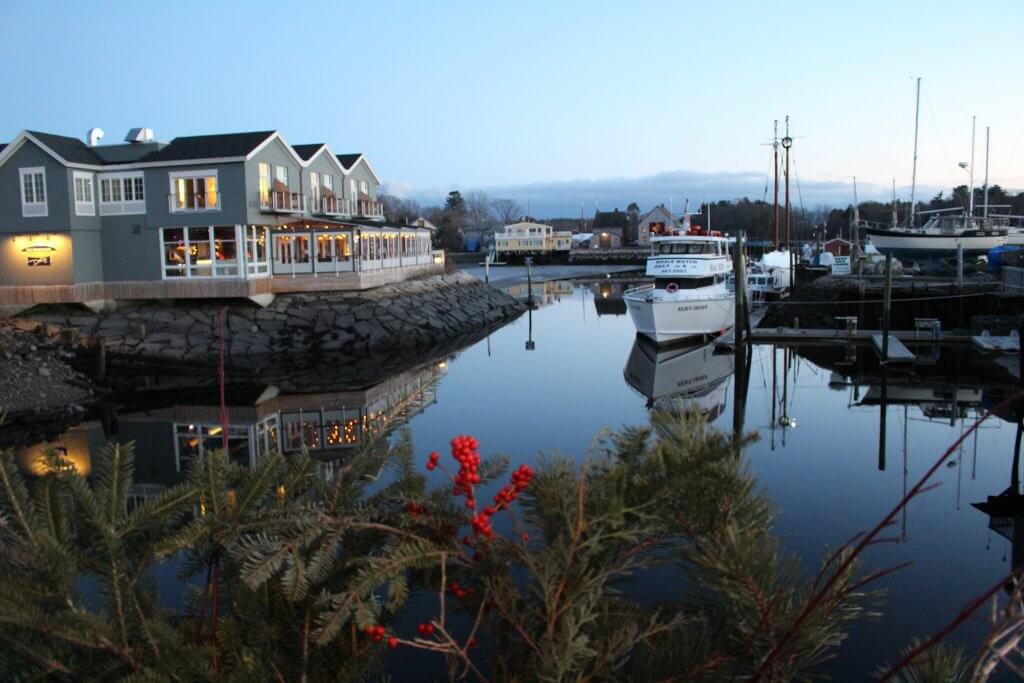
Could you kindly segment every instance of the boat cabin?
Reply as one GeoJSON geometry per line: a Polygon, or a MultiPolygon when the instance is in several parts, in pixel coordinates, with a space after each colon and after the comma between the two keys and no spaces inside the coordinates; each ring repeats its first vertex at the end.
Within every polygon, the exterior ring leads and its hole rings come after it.
{"type": "Polygon", "coordinates": [[[652,238],[652,251],[647,263],[646,275],[655,278],[655,288],[690,289],[704,287],[723,282],[732,269],[728,240],[723,237],[704,235],[688,235],[659,238],[652,238]]]}

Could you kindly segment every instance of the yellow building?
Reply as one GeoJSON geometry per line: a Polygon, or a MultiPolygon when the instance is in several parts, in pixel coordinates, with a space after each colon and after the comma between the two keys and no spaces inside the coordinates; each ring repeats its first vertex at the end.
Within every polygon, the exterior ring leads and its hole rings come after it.
{"type": "Polygon", "coordinates": [[[553,227],[548,225],[530,222],[521,222],[505,226],[503,231],[495,233],[495,247],[498,255],[509,254],[537,254],[568,253],[571,248],[571,231],[555,231],[553,227]]]}

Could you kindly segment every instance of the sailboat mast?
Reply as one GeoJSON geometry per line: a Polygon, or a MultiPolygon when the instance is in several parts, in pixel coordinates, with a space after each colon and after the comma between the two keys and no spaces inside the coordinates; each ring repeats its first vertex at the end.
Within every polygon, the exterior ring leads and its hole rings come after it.
{"type": "Polygon", "coordinates": [[[856,178],[854,175],[853,180],[854,204],[854,227],[858,226],[860,222],[859,207],[859,202],[857,190],[856,178]]]}
{"type": "Polygon", "coordinates": [[[774,247],[776,251],[779,249],[779,203],[778,199],[779,191],[779,168],[778,149],[779,145],[778,132],[778,119],[774,120],[773,151],[774,187],[773,213],[774,235],[774,247]]]}
{"type": "Polygon", "coordinates": [[[985,162],[984,198],[983,218],[988,219],[989,189],[989,159],[990,137],[990,127],[986,125],[986,139],[985,162]]]}
{"type": "Polygon", "coordinates": [[[912,172],[912,181],[910,199],[909,227],[914,228],[915,206],[916,174],[916,170],[918,157],[918,144],[919,112],[921,77],[916,78],[916,95],[915,114],[914,137],[913,163],[912,172]]]}
{"type": "Polygon", "coordinates": [[[790,189],[789,181],[790,177],[790,150],[792,143],[792,139],[789,134],[789,116],[787,115],[785,119],[785,136],[783,139],[782,144],[785,150],[785,188],[786,240],[787,247],[788,249],[791,241],[791,212],[790,189]]]}
{"type": "Polygon", "coordinates": [[[892,225],[895,229],[898,223],[897,204],[895,182],[895,177],[892,180],[892,225]]]}
{"type": "Polygon", "coordinates": [[[974,200],[974,178],[975,156],[975,142],[976,116],[972,116],[971,156],[970,162],[969,181],[969,215],[973,218],[974,200]]]}
{"type": "Polygon", "coordinates": [[[789,134],[789,116],[785,116],[785,136],[781,142],[785,150],[785,200],[786,222],[786,239],[788,254],[789,276],[789,287],[792,291],[794,284],[794,255],[791,240],[791,221],[792,215],[791,211],[790,190],[789,180],[790,178],[790,149],[792,145],[792,139],[789,134]]]}

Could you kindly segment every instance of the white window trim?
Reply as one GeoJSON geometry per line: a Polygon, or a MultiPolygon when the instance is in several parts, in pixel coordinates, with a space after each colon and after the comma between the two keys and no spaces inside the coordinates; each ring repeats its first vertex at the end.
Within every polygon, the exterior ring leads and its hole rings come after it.
{"type": "Polygon", "coordinates": [[[48,204],[49,192],[46,179],[45,167],[29,167],[25,168],[19,168],[19,190],[22,208],[22,216],[26,218],[43,217],[48,217],[48,204]],[[44,201],[40,202],[25,202],[25,177],[37,175],[41,173],[43,181],[43,187],[44,201]]]}
{"type": "Polygon", "coordinates": [[[114,173],[99,174],[94,183],[94,195],[98,202],[100,215],[138,215],[146,213],[146,206],[144,172],[114,173]],[[135,200],[129,201],[125,200],[124,184],[126,180],[131,180],[134,184],[134,180],[139,178],[143,179],[143,190],[144,196],[143,200],[135,200]],[[116,180],[121,183],[120,200],[103,201],[101,187],[103,180],[116,180]]]}
{"type": "Polygon", "coordinates": [[[200,213],[217,212],[221,211],[223,196],[217,170],[213,169],[200,170],[176,172],[168,173],[169,181],[168,206],[170,213],[200,213]],[[177,208],[173,200],[176,194],[175,181],[179,179],[185,179],[208,178],[213,177],[216,183],[217,205],[213,208],[177,208]]]}
{"type": "Polygon", "coordinates": [[[81,216],[96,216],[96,184],[94,174],[89,172],[73,171],[73,177],[72,188],[76,215],[81,216]],[[89,180],[90,195],[88,199],[80,201],[78,200],[77,187],[79,180],[89,180]]]}
{"type": "MultiPolygon", "coordinates": [[[[237,225],[230,226],[224,225],[219,226],[215,225],[201,226],[166,226],[158,229],[160,251],[161,279],[172,281],[199,280],[241,280],[250,279],[247,275],[248,261],[245,251],[245,226],[237,225]],[[211,257],[211,269],[209,275],[193,275],[190,271],[191,267],[187,262],[184,267],[185,275],[168,275],[167,270],[172,267],[178,267],[179,264],[168,264],[167,259],[164,234],[164,230],[179,229],[183,230],[184,245],[187,253],[192,243],[188,232],[190,228],[208,229],[208,239],[202,242],[210,245],[211,257]],[[214,253],[214,241],[213,232],[215,227],[233,227],[237,256],[235,264],[231,266],[226,264],[218,266],[214,253]],[[238,269],[235,274],[218,274],[218,268],[228,269],[232,267],[238,269]]],[[[266,277],[261,273],[256,277],[266,277]]]]}

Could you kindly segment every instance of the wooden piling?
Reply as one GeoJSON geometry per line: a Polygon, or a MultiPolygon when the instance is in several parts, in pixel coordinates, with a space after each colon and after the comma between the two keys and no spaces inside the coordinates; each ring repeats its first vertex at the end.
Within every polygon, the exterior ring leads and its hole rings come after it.
{"type": "Polygon", "coordinates": [[[743,248],[744,240],[744,231],[738,231],[734,251],[734,260],[735,304],[734,339],[737,347],[741,346],[743,333],[746,328],[745,321],[749,315],[746,291],[745,261],[743,248]]]}
{"type": "Polygon", "coordinates": [[[883,365],[888,362],[889,335],[890,331],[891,299],[892,277],[892,254],[886,254],[885,261],[885,283],[883,299],[882,344],[882,356],[881,361],[883,365]]]}

